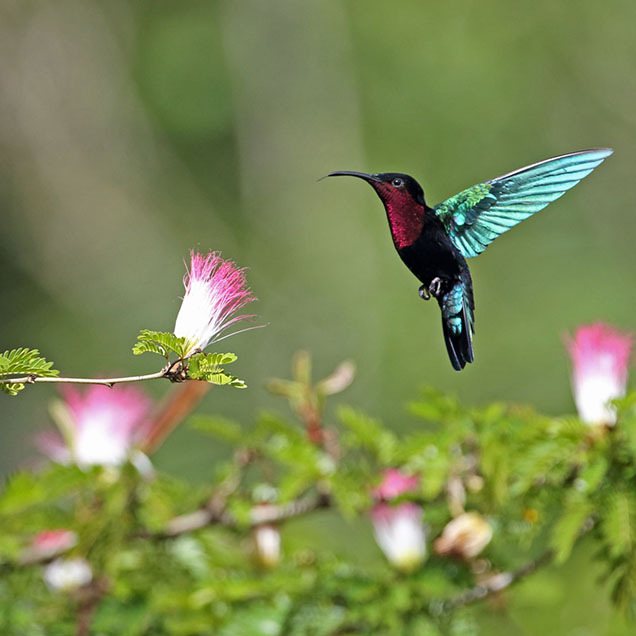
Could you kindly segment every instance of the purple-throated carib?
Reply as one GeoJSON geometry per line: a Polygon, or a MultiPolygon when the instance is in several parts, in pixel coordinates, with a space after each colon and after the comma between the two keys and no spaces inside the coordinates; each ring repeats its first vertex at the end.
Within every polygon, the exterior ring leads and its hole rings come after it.
{"type": "Polygon", "coordinates": [[[477,256],[498,236],[551,203],[589,174],[614,151],[610,149],[593,149],[563,155],[539,162],[469,188],[431,208],[426,204],[422,188],[414,178],[402,173],[369,174],[347,171],[333,172],[326,176],[354,176],[367,181],[374,189],[384,204],[395,247],[404,263],[421,282],[419,293],[423,300],[435,296],[441,308],[443,329],[448,354],[453,368],[459,371],[468,363],[473,361],[474,305],[472,283],[466,258],[477,256]]]}

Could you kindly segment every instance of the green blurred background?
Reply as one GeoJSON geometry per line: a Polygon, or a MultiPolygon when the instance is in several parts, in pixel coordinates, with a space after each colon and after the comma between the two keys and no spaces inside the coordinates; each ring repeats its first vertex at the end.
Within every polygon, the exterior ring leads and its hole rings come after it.
{"type": "MultiPolygon", "coordinates": [[[[472,404],[499,399],[527,402],[552,414],[573,410],[562,336],[580,323],[602,319],[633,330],[636,302],[631,286],[635,270],[632,166],[636,163],[636,4],[630,0],[512,3],[501,0],[408,1],[187,1],[63,0],[59,2],[0,0],[0,285],[0,348],[36,346],[66,375],[152,372],[153,360],[133,357],[129,350],[140,328],[171,330],[178,309],[184,258],[190,248],[213,249],[249,268],[248,281],[261,302],[254,306],[268,327],[226,342],[241,357],[234,371],[249,382],[249,391],[212,390],[200,410],[249,420],[259,408],[278,405],[262,388],[265,378],[288,375],[290,355],[300,347],[315,352],[316,374],[324,375],[345,357],[357,361],[357,383],[342,397],[404,432],[414,425],[403,406],[423,383],[451,391],[472,404]],[[443,343],[438,309],[418,299],[418,284],[394,253],[382,207],[371,189],[356,181],[315,181],[332,170],[404,171],[419,179],[431,205],[472,184],[561,153],[597,146],[612,146],[617,153],[565,197],[503,237],[471,264],[476,294],[475,363],[459,374],[451,369],[443,343]]],[[[4,474],[34,457],[32,434],[47,424],[47,404],[57,391],[44,385],[2,402],[0,469],[4,474]]],[[[155,457],[159,467],[197,480],[208,479],[222,450],[183,426],[155,457]]],[[[557,633],[614,634],[605,608],[591,602],[592,572],[585,602],[562,595],[574,607],[557,633]],[[600,624],[589,628],[586,612],[600,624]]],[[[525,622],[490,627],[503,633],[536,633],[525,622]]],[[[146,389],[159,398],[168,388],[157,382],[146,389]]],[[[591,567],[581,554],[577,578],[591,567]]]]}

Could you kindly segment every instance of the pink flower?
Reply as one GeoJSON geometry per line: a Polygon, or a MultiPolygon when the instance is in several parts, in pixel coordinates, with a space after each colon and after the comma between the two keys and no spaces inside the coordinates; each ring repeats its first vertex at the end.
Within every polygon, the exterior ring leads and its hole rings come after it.
{"type": "Polygon", "coordinates": [[[400,496],[405,493],[416,489],[418,484],[418,480],[417,476],[411,475],[406,475],[397,469],[391,468],[385,470],[383,474],[383,479],[379,486],[374,491],[374,496],[379,499],[389,500],[400,496]]]}
{"type": "Polygon", "coordinates": [[[434,543],[436,553],[444,555],[454,555],[464,559],[476,557],[490,542],[493,534],[491,526],[482,516],[475,512],[467,512],[461,514],[449,522],[445,527],[441,535],[434,543]]]}
{"type": "Polygon", "coordinates": [[[77,542],[77,536],[74,532],[64,529],[58,529],[56,530],[48,530],[38,533],[24,552],[21,559],[22,563],[29,563],[50,558],[73,547],[77,542]]]}
{"type": "Polygon", "coordinates": [[[378,544],[391,564],[402,571],[411,571],[421,564],[426,555],[426,542],[424,528],[422,522],[422,507],[410,502],[403,502],[395,505],[388,502],[405,493],[413,490],[417,487],[418,479],[414,476],[408,476],[396,469],[389,469],[384,472],[383,482],[374,490],[374,496],[378,499],[371,512],[371,519],[373,524],[375,537],[378,544]]]}
{"type": "MultiPolygon", "coordinates": [[[[234,334],[225,334],[226,330],[235,323],[255,316],[250,315],[233,315],[255,299],[247,287],[244,271],[229,261],[225,261],[215,252],[204,255],[191,251],[191,267],[184,277],[185,295],[175,323],[174,334],[179,337],[186,337],[186,356],[190,355],[198,350],[202,350],[210,344],[234,334]]],[[[251,327],[240,331],[245,331],[257,327],[251,327]]]]}
{"type": "Polygon", "coordinates": [[[632,336],[621,332],[601,323],[580,327],[575,333],[573,339],[566,342],[573,364],[572,382],[576,406],[581,420],[588,424],[597,424],[614,425],[616,421],[616,412],[608,402],[625,395],[628,373],[628,367],[633,341],[632,336]]]}
{"type": "Polygon", "coordinates": [[[64,402],[54,412],[62,437],[51,433],[44,433],[36,440],[41,450],[52,459],[60,463],[76,463],[82,467],[93,465],[117,466],[123,464],[129,457],[130,451],[142,441],[148,426],[147,416],[151,405],[147,397],[136,388],[119,386],[112,388],[100,385],[93,385],[83,395],[71,387],[63,391],[64,402]]]}

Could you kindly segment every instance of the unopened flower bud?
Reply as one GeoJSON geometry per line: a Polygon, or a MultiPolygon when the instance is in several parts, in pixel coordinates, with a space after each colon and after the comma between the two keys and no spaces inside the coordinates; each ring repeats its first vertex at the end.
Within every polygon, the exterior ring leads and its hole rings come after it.
{"type": "Polygon", "coordinates": [[[256,558],[260,565],[269,568],[273,568],[279,564],[281,557],[281,538],[279,529],[277,525],[273,524],[261,524],[254,527],[252,531],[256,558]]]}
{"type": "Polygon", "coordinates": [[[466,559],[473,558],[482,552],[491,540],[493,532],[491,526],[482,516],[475,512],[467,512],[461,514],[449,522],[445,527],[441,536],[434,542],[434,550],[441,555],[451,555],[466,559]]]}

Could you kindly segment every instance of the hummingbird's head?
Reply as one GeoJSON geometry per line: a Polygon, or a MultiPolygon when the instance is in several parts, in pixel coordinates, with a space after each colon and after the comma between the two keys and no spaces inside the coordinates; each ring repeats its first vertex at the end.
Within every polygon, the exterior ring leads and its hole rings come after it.
{"type": "Polygon", "coordinates": [[[423,226],[426,205],[422,188],[416,180],[408,175],[400,173],[384,173],[370,174],[348,171],[331,172],[328,176],[353,176],[364,180],[372,186],[384,204],[389,221],[394,242],[398,250],[414,242],[419,235],[423,226]]]}
{"type": "Polygon", "coordinates": [[[386,206],[399,207],[415,204],[425,206],[423,190],[417,181],[411,176],[401,173],[386,173],[368,174],[359,172],[347,171],[337,171],[327,175],[328,177],[337,176],[353,176],[364,180],[372,186],[380,198],[386,206]]]}

